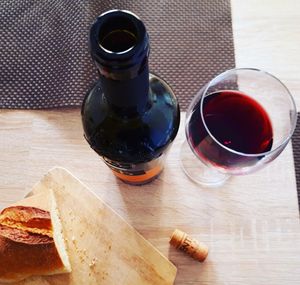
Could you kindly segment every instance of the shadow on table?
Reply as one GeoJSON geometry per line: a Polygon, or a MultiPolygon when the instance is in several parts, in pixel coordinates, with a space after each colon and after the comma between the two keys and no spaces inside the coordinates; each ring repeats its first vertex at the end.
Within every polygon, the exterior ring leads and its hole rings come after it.
{"type": "Polygon", "coordinates": [[[138,186],[129,185],[116,178],[116,182],[117,188],[124,203],[124,208],[131,224],[139,231],[147,236],[147,232],[152,231],[159,230],[161,224],[166,224],[162,222],[166,217],[166,211],[164,211],[164,206],[163,200],[164,194],[164,190],[166,186],[163,181],[164,173],[162,173],[157,179],[146,185],[138,186]]]}
{"type": "Polygon", "coordinates": [[[198,282],[194,284],[200,284],[199,281],[208,282],[214,284],[212,280],[216,281],[217,279],[216,273],[215,271],[213,262],[210,261],[209,255],[206,260],[202,263],[199,262],[193,259],[189,256],[178,250],[170,246],[168,254],[168,257],[177,268],[177,275],[176,279],[175,284],[187,284],[189,282],[198,282]]]}

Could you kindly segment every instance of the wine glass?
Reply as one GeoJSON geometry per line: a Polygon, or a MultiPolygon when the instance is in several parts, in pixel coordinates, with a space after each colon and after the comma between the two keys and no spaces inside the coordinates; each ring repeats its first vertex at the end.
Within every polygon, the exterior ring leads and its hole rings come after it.
{"type": "Polygon", "coordinates": [[[260,169],[277,157],[283,150],[288,143],[295,129],[297,118],[297,113],[294,100],[288,89],[274,76],[266,72],[257,69],[239,68],[227,71],[217,76],[202,88],[197,94],[191,103],[187,111],[185,127],[186,139],[181,148],[181,161],[184,172],[194,181],[205,186],[217,186],[222,184],[232,175],[244,175],[260,169]]]}

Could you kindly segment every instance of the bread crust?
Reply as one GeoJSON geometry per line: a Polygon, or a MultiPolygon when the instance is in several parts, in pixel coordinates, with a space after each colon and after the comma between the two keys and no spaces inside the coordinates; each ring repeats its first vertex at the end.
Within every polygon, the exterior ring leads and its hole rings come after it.
{"type": "Polygon", "coordinates": [[[35,207],[15,206],[4,208],[0,214],[0,223],[3,223],[4,220],[10,220],[18,223],[30,228],[39,228],[43,229],[52,230],[52,226],[51,221],[50,214],[49,212],[35,207]]]}
{"type": "Polygon", "coordinates": [[[52,231],[50,213],[40,209],[31,207],[16,206],[2,210],[0,221],[0,282],[16,282],[33,275],[47,275],[59,272],[64,266],[61,260],[53,239],[54,238],[47,233],[52,231]]]}

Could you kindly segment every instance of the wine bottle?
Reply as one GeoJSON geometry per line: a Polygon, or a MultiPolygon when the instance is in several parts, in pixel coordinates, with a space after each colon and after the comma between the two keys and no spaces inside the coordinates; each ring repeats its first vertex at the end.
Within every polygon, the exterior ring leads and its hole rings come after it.
{"type": "Polygon", "coordinates": [[[148,61],[150,48],[149,43],[149,37],[143,22],[135,15],[129,11],[117,10],[111,10],[99,16],[91,27],[89,38],[89,47],[92,58],[99,72],[99,79],[87,94],[82,105],[81,114],[85,137],[90,146],[100,155],[118,178],[130,184],[143,184],[151,181],[157,177],[162,171],[166,153],[177,134],[180,121],[180,111],[176,98],[168,84],[157,76],[149,73],[148,61]]]}

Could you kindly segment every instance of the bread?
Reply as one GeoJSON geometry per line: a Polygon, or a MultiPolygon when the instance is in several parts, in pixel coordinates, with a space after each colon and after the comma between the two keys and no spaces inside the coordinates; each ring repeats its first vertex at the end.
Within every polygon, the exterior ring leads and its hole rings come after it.
{"type": "Polygon", "coordinates": [[[0,282],[9,283],[20,281],[28,277],[35,275],[48,275],[71,272],[71,268],[66,249],[62,233],[62,228],[58,214],[58,212],[53,194],[47,196],[50,201],[50,211],[28,206],[14,206],[4,209],[0,215],[0,282]]]}

